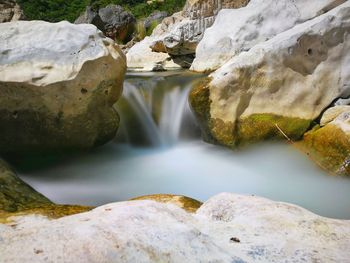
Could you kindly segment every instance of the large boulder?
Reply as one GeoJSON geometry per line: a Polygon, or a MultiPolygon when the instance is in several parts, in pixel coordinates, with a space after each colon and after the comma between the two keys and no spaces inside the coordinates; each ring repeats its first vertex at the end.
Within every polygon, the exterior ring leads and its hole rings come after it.
{"type": "Polygon", "coordinates": [[[300,23],[302,23],[326,12],[345,1],[333,0],[311,0],[307,1],[301,0],[251,0],[247,6],[239,9],[225,9],[220,11],[212,27],[207,29],[201,42],[200,42],[196,51],[196,57],[192,65],[191,69],[195,71],[202,72],[212,71],[217,69],[234,56],[244,51],[247,51],[257,44],[270,39],[276,35],[291,28],[300,23]]]}
{"type": "MultiPolygon", "coordinates": [[[[128,67],[144,71],[148,71],[152,68],[150,65],[149,58],[154,57],[159,57],[159,59],[152,59],[152,65],[163,64],[164,58],[171,60],[180,67],[185,68],[189,68],[194,58],[196,47],[203,36],[204,30],[212,25],[219,10],[223,8],[238,8],[246,5],[250,1],[248,0],[188,0],[185,5],[184,9],[180,12],[176,13],[171,16],[164,19],[161,24],[156,27],[150,37],[142,41],[140,45],[136,45],[130,49],[131,55],[127,55],[128,67]],[[141,52],[140,47],[142,47],[142,53],[138,58],[132,54],[141,52]],[[161,58],[158,52],[164,52],[161,58]]],[[[173,69],[173,67],[168,68],[165,64],[162,69],[164,70],[173,69]]]]}
{"type": "Polygon", "coordinates": [[[95,209],[89,212],[51,220],[36,216],[14,217],[12,227],[0,224],[0,249],[2,262],[148,262],[312,262],[348,262],[350,255],[350,221],[330,219],[318,216],[302,208],[289,204],[276,202],[262,198],[224,193],[216,196],[205,203],[193,215],[172,204],[165,204],[152,201],[133,201],[110,204],[95,209]]]}
{"type": "Polygon", "coordinates": [[[350,61],[350,2],[348,1],[328,12],[282,33],[267,41],[255,46],[248,51],[244,52],[233,58],[212,74],[204,81],[195,86],[191,93],[191,105],[201,123],[205,138],[209,141],[231,147],[235,147],[249,143],[270,139],[280,139],[299,140],[312,123],[337,97],[346,97],[350,95],[350,71],[348,70],[350,61]]]}
{"type": "Polygon", "coordinates": [[[105,143],[114,137],[118,128],[119,116],[112,106],[121,95],[124,76],[126,69],[125,57],[111,39],[105,38],[99,30],[93,25],[74,25],[67,22],[62,22],[54,24],[39,21],[21,22],[8,23],[0,24],[0,100],[0,152],[7,153],[32,152],[36,151],[41,152],[77,149],[85,149],[105,143]]]}
{"type": "Polygon", "coordinates": [[[23,11],[16,1],[17,0],[0,0],[0,23],[9,22],[11,22],[25,19],[25,17],[23,11]]]}
{"type": "Polygon", "coordinates": [[[93,24],[103,32],[106,36],[123,43],[126,43],[131,40],[133,33],[135,29],[136,20],[134,16],[129,12],[124,10],[121,6],[117,5],[109,5],[105,7],[95,10],[90,6],[87,7],[85,11],[80,17],[76,19],[75,24],[79,24],[86,23],[93,24]]]}
{"type": "Polygon", "coordinates": [[[350,175],[350,106],[336,106],[328,109],[322,116],[320,126],[316,126],[304,135],[303,141],[298,144],[312,159],[324,169],[336,175],[350,175]]]}

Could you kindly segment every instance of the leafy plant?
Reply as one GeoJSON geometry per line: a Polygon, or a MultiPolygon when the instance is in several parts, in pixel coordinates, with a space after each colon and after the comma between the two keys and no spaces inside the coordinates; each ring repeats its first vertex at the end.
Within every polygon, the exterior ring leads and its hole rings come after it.
{"type": "Polygon", "coordinates": [[[110,4],[115,4],[120,5],[132,13],[137,18],[144,18],[148,16],[153,12],[157,10],[160,11],[166,11],[171,14],[182,9],[186,1],[187,0],[173,0],[155,1],[149,4],[144,0],[17,0],[22,7],[27,18],[31,20],[43,20],[53,22],[65,20],[72,22],[85,10],[86,6],[90,5],[96,10],[99,8],[104,7],[110,4]]]}

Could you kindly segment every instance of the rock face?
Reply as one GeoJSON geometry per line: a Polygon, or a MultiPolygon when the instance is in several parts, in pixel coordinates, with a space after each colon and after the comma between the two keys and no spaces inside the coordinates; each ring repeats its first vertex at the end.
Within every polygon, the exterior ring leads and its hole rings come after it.
{"type": "Polygon", "coordinates": [[[17,223],[11,227],[0,224],[0,249],[2,262],[237,262],[348,262],[350,255],[349,249],[350,221],[329,219],[320,217],[294,205],[276,202],[257,197],[236,195],[226,193],[214,197],[202,205],[195,214],[188,213],[174,205],[158,203],[153,201],[135,201],[110,204],[100,207],[89,212],[53,220],[48,220],[42,217],[32,216],[12,218],[17,223]]]}
{"type": "Polygon", "coordinates": [[[29,186],[19,178],[7,163],[0,159],[0,211],[11,212],[16,212],[37,207],[40,206],[52,204],[52,202],[29,186]]]}
{"type": "Polygon", "coordinates": [[[196,51],[196,57],[190,69],[200,72],[212,71],[217,69],[234,56],[244,51],[247,51],[257,44],[263,42],[272,38],[276,35],[317,16],[328,11],[337,5],[346,1],[332,0],[314,0],[308,1],[298,0],[294,1],[288,0],[282,0],[278,1],[272,0],[251,0],[247,6],[239,9],[225,9],[220,11],[212,27],[207,29],[201,42],[200,42],[196,51]]]}
{"type": "Polygon", "coordinates": [[[58,218],[69,215],[88,211],[92,209],[91,207],[87,207],[70,205],[58,205],[51,202],[51,201],[28,185],[18,177],[12,168],[4,161],[0,159],[0,223],[12,224],[14,222],[10,219],[15,216],[24,216],[29,214],[31,215],[36,214],[45,216],[49,218],[58,218]]]}
{"type": "Polygon", "coordinates": [[[149,31],[154,29],[154,25],[158,25],[160,23],[167,17],[168,17],[168,13],[164,11],[155,11],[144,20],[144,25],[146,32],[150,32],[149,31]]]}
{"type": "MultiPolygon", "coordinates": [[[[199,41],[202,39],[205,29],[212,25],[219,10],[223,8],[238,8],[246,5],[250,0],[188,0],[182,12],[175,13],[170,17],[165,18],[161,24],[155,29],[150,37],[143,41],[142,40],[140,45],[136,45],[130,50],[131,54],[140,53],[142,48],[143,57],[137,57],[133,55],[127,55],[128,67],[135,68],[139,70],[148,71],[153,67],[149,64],[162,64],[164,57],[173,61],[181,67],[186,68],[190,67],[194,57],[195,51],[199,41]],[[164,52],[162,59],[155,59],[149,62],[150,57],[157,56],[156,52],[164,52]]],[[[173,67],[168,68],[165,64],[162,70],[173,69],[173,67]]]]}
{"type": "Polygon", "coordinates": [[[0,0],[0,23],[16,21],[26,19],[22,10],[15,0],[0,0]]]}
{"type": "Polygon", "coordinates": [[[293,140],[299,140],[308,129],[310,125],[336,98],[349,96],[350,90],[350,73],[348,69],[350,60],[350,43],[349,39],[350,25],[350,1],[343,4],[326,13],[282,33],[267,41],[255,46],[247,52],[243,52],[230,60],[206,80],[193,88],[191,95],[191,105],[202,125],[202,129],[207,140],[212,142],[234,147],[262,140],[288,137],[293,140]]]}
{"type": "Polygon", "coordinates": [[[341,175],[350,175],[350,106],[336,106],[327,110],[323,115],[321,121],[321,126],[317,126],[309,132],[304,135],[304,139],[300,144],[303,148],[320,166],[334,174],[341,175]]]}
{"type": "Polygon", "coordinates": [[[105,143],[115,136],[118,126],[119,118],[117,113],[112,106],[120,96],[126,67],[125,57],[112,40],[105,38],[99,30],[93,25],[74,25],[67,22],[62,22],[55,24],[37,21],[17,22],[0,24],[0,95],[0,151],[8,153],[57,151],[75,149],[85,149],[105,143]]]}
{"type": "Polygon", "coordinates": [[[104,8],[99,9],[98,11],[94,11],[90,6],[87,7],[85,12],[75,21],[75,24],[79,24],[86,23],[93,24],[99,29],[108,37],[121,42],[126,43],[131,40],[131,36],[135,29],[136,20],[134,16],[129,12],[125,11],[121,6],[115,5],[109,5],[104,8]]]}

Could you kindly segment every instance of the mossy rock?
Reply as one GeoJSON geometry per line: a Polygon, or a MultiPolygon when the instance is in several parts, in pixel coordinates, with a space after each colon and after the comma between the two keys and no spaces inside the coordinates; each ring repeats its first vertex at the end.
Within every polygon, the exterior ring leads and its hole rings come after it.
{"type": "Polygon", "coordinates": [[[238,144],[243,145],[269,140],[278,140],[297,141],[301,139],[303,135],[310,127],[312,120],[303,119],[299,118],[281,116],[273,114],[254,114],[247,117],[239,120],[237,126],[237,130],[238,144]]]}
{"type": "Polygon", "coordinates": [[[225,121],[219,118],[213,118],[210,113],[212,101],[210,98],[210,83],[212,78],[208,77],[198,81],[194,84],[189,97],[190,104],[195,115],[200,125],[202,131],[203,139],[208,142],[223,145],[231,148],[235,148],[267,140],[287,140],[291,141],[300,140],[305,132],[309,129],[313,121],[311,120],[294,117],[281,116],[273,113],[261,113],[239,118],[231,121],[225,121]]]}
{"type": "Polygon", "coordinates": [[[95,207],[82,206],[76,205],[65,205],[49,204],[40,206],[34,208],[26,209],[16,212],[12,212],[0,211],[0,223],[7,224],[11,224],[13,219],[16,217],[20,217],[32,215],[39,215],[44,216],[50,219],[55,219],[67,216],[81,213],[89,211],[95,207]]]}
{"type": "Polygon", "coordinates": [[[350,175],[350,137],[334,124],[329,124],[321,128],[319,126],[315,126],[312,130],[308,132],[304,135],[304,139],[297,145],[305,152],[320,166],[325,170],[335,175],[350,175]]]}
{"type": "Polygon", "coordinates": [[[21,216],[33,214],[38,214],[52,218],[57,218],[73,214],[84,212],[92,209],[92,207],[77,206],[71,205],[59,205],[55,204],[20,179],[6,162],[0,159],[0,223],[8,223],[10,218],[16,216],[21,216]]]}
{"type": "Polygon", "coordinates": [[[130,200],[151,200],[162,203],[168,203],[176,205],[185,210],[188,212],[193,213],[197,211],[200,207],[202,204],[201,202],[191,198],[184,196],[179,195],[163,194],[156,194],[152,195],[148,195],[139,197],[137,197],[130,200]]]}
{"type": "Polygon", "coordinates": [[[17,212],[22,211],[27,209],[31,209],[39,206],[52,205],[53,203],[48,199],[44,196],[36,191],[17,176],[10,166],[0,159],[0,211],[11,212],[17,212]]]}
{"type": "Polygon", "coordinates": [[[212,78],[207,77],[194,82],[193,86],[189,95],[189,102],[192,110],[195,116],[198,121],[200,128],[201,128],[202,136],[205,141],[214,143],[216,142],[211,132],[210,123],[211,123],[210,108],[211,103],[210,96],[209,83],[211,82],[212,78]]]}

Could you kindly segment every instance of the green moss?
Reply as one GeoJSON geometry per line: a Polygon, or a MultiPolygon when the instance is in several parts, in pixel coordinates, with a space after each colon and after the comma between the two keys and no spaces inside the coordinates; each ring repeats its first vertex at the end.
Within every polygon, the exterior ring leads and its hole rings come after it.
{"type": "Polygon", "coordinates": [[[147,28],[146,35],[149,36],[151,35],[153,31],[159,24],[159,22],[157,21],[152,21],[152,22],[149,28],[147,28]]]}
{"type": "Polygon", "coordinates": [[[312,159],[325,170],[333,174],[350,176],[350,143],[349,136],[344,133],[341,129],[331,124],[329,124],[321,128],[317,126],[313,129],[305,134],[303,141],[298,144],[299,147],[309,155],[311,159],[312,159]]]}
{"type": "Polygon", "coordinates": [[[151,200],[162,203],[170,203],[178,206],[182,208],[188,212],[193,213],[197,211],[200,207],[202,204],[201,202],[191,198],[185,196],[166,194],[153,194],[155,195],[150,195],[138,197],[137,197],[130,200],[151,200]]]}
{"type": "Polygon", "coordinates": [[[298,118],[280,116],[272,114],[254,114],[250,116],[239,120],[237,126],[237,130],[238,144],[242,145],[259,142],[260,141],[281,139],[286,141],[288,137],[292,141],[300,140],[305,132],[308,130],[313,120],[309,120],[298,118]]]}
{"type": "Polygon", "coordinates": [[[16,212],[41,206],[46,205],[51,205],[52,202],[44,196],[37,192],[18,177],[15,173],[4,161],[0,159],[0,211],[9,212],[16,212]]]}
{"type": "Polygon", "coordinates": [[[15,216],[20,216],[32,214],[38,214],[46,216],[50,218],[57,218],[73,214],[84,212],[92,209],[92,207],[87,207],[71,205],[58,205],[53,203],[43,195],[39,193],[19,178],[7,163],[0,159],[0,223],[8,223],[12,220],[8,219],[15,216]]]}
{"type": "Polygon", "coordinates": [[[202,133],[203,139],[208,142],[215,142],[214,138],[211,134],[210,124],[211,120],[210,113],[210,107],[211,103],[210,96],[209,83],[211,82],[211,78],[207,77],[194,82],[192,89],[189,96],[189,101],[191,108],[195,115],[199,123],[202,133]]]}
{"type": "Polygon", "coordinates": [[[145,0],[17,0],[23,9],[26,17],[31,20],[43,20],[51,22],[56,22],[66,20],[73,22],[85,9],[89,4],[95,9],[104,7],[110,4],[117,4],[132,12],[136,18],[144,18],[148,16],[156,10],[162,11],[166,11],[170,14],[180,11],[183,7],[186,0],[177,0],[155,1],[149,5],[145,0]]]}

